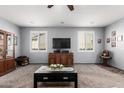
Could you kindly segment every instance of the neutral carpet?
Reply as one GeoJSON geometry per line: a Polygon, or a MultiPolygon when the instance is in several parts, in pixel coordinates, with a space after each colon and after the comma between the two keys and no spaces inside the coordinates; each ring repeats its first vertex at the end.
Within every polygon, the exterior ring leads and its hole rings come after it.
{"type": "MultiPolygon", "coordinates": [[[[124,71],[111,67],[105,67],[101,65],[91,64],[75,64],[74,68],[78,73],[78,87],[81,88],[115,88],[124,87],[124,71]]],[[[19,67],[15,70],[11,72],[10,73],[0,77],[0,87],[3,88],[32,88],[33,86],[33,73],[42,65],[38,64],[31,64],[26,66],[20,67],[19,67]]],[[[55,87],[63,88],[64,87],[69,88],[67,87],[73,88],[73,83],[56,83],[52,82],[54,83],[40,83],[39,82],[38,87],[55,87]]]]}

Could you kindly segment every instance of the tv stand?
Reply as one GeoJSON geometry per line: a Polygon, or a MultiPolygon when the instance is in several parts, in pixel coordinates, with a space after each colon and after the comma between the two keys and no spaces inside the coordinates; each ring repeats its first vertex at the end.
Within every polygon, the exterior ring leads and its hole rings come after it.
{"type": "Polygon", "coordinates": [[[69,50],[65,50],[58,49],[53,51],[55,52],[53,53],[69,53],[69,50]]]}
{"type": "Polygon", "coordinates": [[[54,53],[60,53],[62,51],[60,49],[56,49],[55,51],[54,49],[54,53]]]}
{"type": "Polygon", "coordinates": [[[69,53],[69,51],[67,50],[62,50],[61,53],[69,53]]]}
{"type": "Polygon", "coordinates": [[[48,61],[49,65],[52,64],[63,64],[65,66],[73,66],[73,53],[49,53],[48,61]]]}

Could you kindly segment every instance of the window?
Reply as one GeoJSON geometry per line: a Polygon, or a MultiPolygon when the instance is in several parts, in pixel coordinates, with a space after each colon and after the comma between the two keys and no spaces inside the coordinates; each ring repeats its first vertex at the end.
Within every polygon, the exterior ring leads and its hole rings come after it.
{"type": "Polygon", "coordinates": [[[37,51],[41,52],[39,51],[44,52],[48,51],[47,50],[47,32],[45,31],[31,31],[31,35],[30,33],[31,37],[31,45],[30,43],[31,47],[31,51],[36,51],[39,52],[37,51]]]}
{"type": "Polygon", "coordinates": [[[90,51],[94,51],[94,32],[92,31],[88,32],[84,31],[79,31],[78,34],[78,50],[79,52],[90,51]]]}

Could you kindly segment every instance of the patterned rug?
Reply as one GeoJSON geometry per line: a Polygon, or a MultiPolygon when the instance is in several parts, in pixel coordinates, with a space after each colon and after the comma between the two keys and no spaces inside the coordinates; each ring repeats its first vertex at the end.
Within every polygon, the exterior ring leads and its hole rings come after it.
{"type": "MultiPolygon", "coordinates": [[[[124,71],[120,70],[116,68],[110,67],[105,67],[101,65],[91,64],[75,64],[74,67],[75,69],[78,73],[78,87],[81,88],[113,88],[118,87],[116,88],[124,87],[124,71]]],[[[19,67],[15,70],[11,72],[10,73],[0,77],[0,87],[3,88],[33,88],[33,74],[36,70],[42,66],[41,64],[31,64],[26,66],[20,67],[19,67]]],[[[38,83],[38,87],[49,88],[49,87],[56,88],[73,88],[74,83],[64,83],[60,82],[56,83],[52,82],[51,83],[47,82],[48,83],[38,83]]]]}

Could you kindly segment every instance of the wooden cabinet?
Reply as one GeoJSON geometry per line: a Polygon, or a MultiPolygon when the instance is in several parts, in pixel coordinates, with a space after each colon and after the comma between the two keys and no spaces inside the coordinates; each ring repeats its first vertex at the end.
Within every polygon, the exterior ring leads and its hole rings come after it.
{"type": "Polygon", "coordinates": [[[72,55],[67,55],[69,56],[67,60],[68,61],[68,65],[73,65],[72,61],[73,63],[73,55],[71,54],[72,55]]]}
{"type": "Polygon", "coordinates": [[[15,57],[15,51],[14,38],[14,34],[1,30],[0,31],[0,76],[1,76],[15,69],[16,65],[15,64],[15,60],[14,55],[15,57]]]}
{"type": "Polygon", "coordinates": [[[73,53],[49,53],[49,65],[52,64],[63,64],[65,66],[73,66],[73,53]]]}
{"type": "Polygon", "coordinates": [[[4,74],[4,60],[0,60],[0,76],[4,74]]]}
{"type": "Polygon", "coordinates": [[[64,54],[62,55],[61,56],[61,64],[65,65],[66,67],[68,64],[68,58],[69,58],[68,54],[64,54]]]}
{"type": "Polygon", "coordinates": [[[55,53],[50,53],[49,56],[49,60],[48,58],[49,62],[49,66],[51,64],[55,64],[56,60],[55,58],[56,58],[54,54],[55,53]]]}
{"type": "Polygon", "coordinates": [[[14,63],[15,60],[11,58],[12,59],[6,59],[7,69],[8,70],[13,70],[15,67],[15,61],[14,63]]]}
{"type": "Polygon", "coordinates": [[[55,57],[55,63],[57,64],[61,64],[61,54],[56,54],[55,57]]]}

